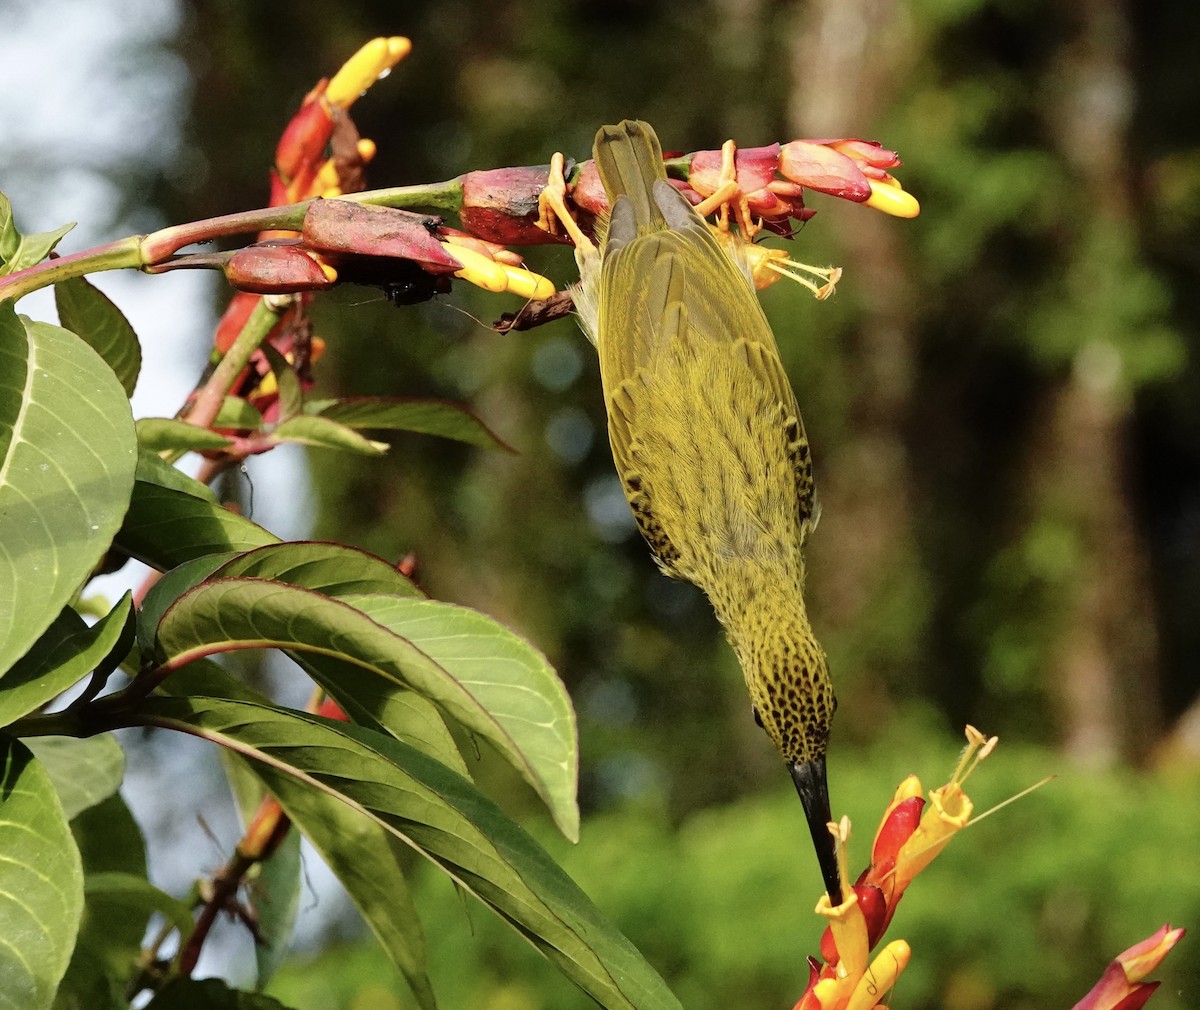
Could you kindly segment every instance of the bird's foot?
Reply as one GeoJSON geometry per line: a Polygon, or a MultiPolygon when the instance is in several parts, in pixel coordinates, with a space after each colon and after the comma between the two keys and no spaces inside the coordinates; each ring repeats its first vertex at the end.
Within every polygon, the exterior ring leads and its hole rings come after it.
{"type": "Polygon", "coordinates": [[[736,143],[731,139],[722,144],[722,165],[720,175],[720,184],[716,190],[694,208],[703,218],[717,213],[717,227],[719,231],[728,233],[731,213],[744,240],[750,241],[762,227],[762,222],[754,220],[749,209],[749,200],[737,181],[736,154],[736,143]]]}
{"type": "Polygon", "coordinates": [[[594,248],[592,241],[581,229],[566,204],[567,188],[564,173],[565,158],[561,152],[557,152],[552,156],[547,183],[538,197],[539,215],[537,225],[552,235],[559,234],[559,225],[578,249],[589,249],[594,248]]]}

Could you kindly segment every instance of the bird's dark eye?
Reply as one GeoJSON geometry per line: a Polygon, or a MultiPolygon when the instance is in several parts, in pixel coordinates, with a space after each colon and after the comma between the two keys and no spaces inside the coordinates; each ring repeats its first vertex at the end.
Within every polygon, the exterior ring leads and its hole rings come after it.
{"type": "Polygon", "coordinates": [[[755,722],[760,729],[765,729],[762,719],[757,706],[752,706],[752,713],[755,722]]]}

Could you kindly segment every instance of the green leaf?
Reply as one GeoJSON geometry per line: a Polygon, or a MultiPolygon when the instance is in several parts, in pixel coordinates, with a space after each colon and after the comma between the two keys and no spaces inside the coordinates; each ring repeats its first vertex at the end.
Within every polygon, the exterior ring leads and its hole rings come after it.
{"type": "MultiPolygon", "coordinates": [[[[56,1010],[105,1010],[110,1007],[128,1010],[128,1001],[124,999],[124,990],[133,974],[145,932],[146,920],[131,916],[119,900],[109,902],[100,894],[89,890],[77,942],[55,1004],[56,1010]]],[[[79,847],[86,881],[107,873],[133,876],[143,881],[146,877],[145,847],[139,827],[119,794],[115,794],[71,819],[71,830],[79,847]]]]}
{"type": "Polygon", "coordinates": [[[243,551],[279,541],[273,534],[247,519],[220,506],[209,489],[151,454],[143,453],[139,459],[137,475],[128,512],[115,540],[116,545],[131,556],[163,572],[205,555],[226,551],[243,551]]]}
{"type": "Polygon", "coordinates": [[[389,448],[386,443],[369,440],[351,428],[321,416],[298,415],[290,418],[277,426],[271,434],[277,442],[289,442],[319,447],[347,450],[370,456],[384,455],[389,448]]]}
{"type": "Polygon", "coordinates": [[[313,789],[342,800],[442,866],[461,885],[477,895],[509,921],[546,956],[604,1007],[646,1010],[679,1010],[679,1003],[627,939],[611,925],[541,847],[468,782],[414,748],[361,727],[220,699],[150,697],[143,702],[136,721],[182,730],[227,746],[260,763],[254,767],[289,814],[297,796],[313,789]]]}
{"type": "Polygon", "coordinates": [[[263,427],[264,421],[260,411],[243,398],[234,396],[225,396],[217,415],[211,427],[219,429],[232,429],[257,431],[263,427]]]}
{"type": "Polygon", "coordinates": [[[52,1005],[56,989],[67,968],[79,925],[83,903],[80,858],[50,776],[18,740],[0,739],[0,886],[0,1010],[41,1010],[52,1005]]]}
{"type": "Polygon", "coordinates": [[[135,423],[140,447],[145,450],[156,452],[167,450],[201,451],[227,448],[233,443],[229,438],[207,428],[203,428],[173,418],[142,418],[135,423]]]}
{"type": "Polygon", "coordinates": [[[396,398],[364,398],[309,401],[305,408],[308,413],[325,417],[352,428],[403,430],[443,437],[490,449],[515,451],[463,405],[443,400],[396,398]]]}
{"type": "Polygon", "coordinates": [[[238,555],[232,552],[222,552],[202,556],[185,562],[163,574],[147,592],[137,619],[137,629],[138,643],[143,653],[152,654],[158,625],[165,612],[186,592],[206,579],[227,560],[238,555]]]}
{"type": "Polygon", "coordinates": [[[20,241],[20,234],[16,227],[12,212],[11,203],[5,194],[0,191],[0,264],[9,261],[15,253],[20,241]]]}
{"type": "Polygon", "coordinates": [[[299,832],[293,829],[283,839],[268,858],[254,868],[249,899],[256,913],[257,935],[263,942],[254,944],[257,973],[256,989],[263,990],[286,957],[299,908],[302,870],[299,832]]]}
{"type": "Polygon", "coordinates": [[[188,905],[155,887],[143,877],[135,874],[118,872],[90,873],[84,880],[85,899],[90,905],[94,900],[121,907],[131,916],[144,925],[153,913],[161,914],[184,936],[189,935],[194,925],[192,913],[188,905]]]}
{"type": "Polygon", "coordinates": [[[24,742],[47,771],[69,819],[113,795],[119,788],[124,777],[125,763],[124,751],[111,732],[81,739],[58,736],[37,737],[24,742]]]}
{"type": "Polygon", "coordinates": [[[166,983],[144,1010],[288,1010],[284,1005],[272,997],[259,993],[253,993],[232,989],[224,982],[215,978],[196,980],[187,977],[177,976],[166,983]]]}
{"type": "Polygon", "coordinates": [[[92,671],[99,670],[103,676],[112,671],[127,655],[131,646],[134,614],[131,595],[127,593],[111,611],[90,628],[71,608],[65,608],[38,640],[13,666],[0,684],[0,725],[8,725],[50,701],[92,671]]]}
{"type": "Polygon", "coordinates": [[[18,319],[10,302],[0,303],[0,546],[0,671],[7,671],[31,646],[73,596],[108,549],[129,502],[136,459],[136,445],[128,400],[112,372],[89,346],[65,329],[18,319]]]}
{"type": "Polygon", "coordinates": [[[447,604],[392,596],[356,596],[354,606],[300,588],[255,580],[232,579],[207,582],[192,590],[167,612],[159,626],[158,655],[163,662],[175,667],[209,654],[237,649],[279,647],[349,661],[435,701],[453,718],[493,743],[544,799],[561,831],[574,841],[578,834],[576,743],[574,716],[565,689],[545,660],[526,643],[483,614],[447,604]],[[391,621],[396,627],[383,627],[379,621],[391,621]],[[361,611],[370,606],[371,617],[361,611]]]}
{"type": "Polygon", "coordinates": [[[0,277],[42,262],[57,244],[75,225],[69,223],[52,232],[24,235],[17,229],[10,202],[4,194],[0,192],[0,277]]]}
{"type": "Polygon", "coordinates": [[[135,477],[136,481],[150,484],[182,492],[215,504],[217,500],[213,491],[206,485],[196,480],[151,451],[139,448],[135,477]]]}
{"type": "Polygon", "coordinates": [[[329,656],[285,650],[286,654],[323,687],[355,722],[387,733],[440,761],[466,778],[472,778],[438,707],[426,698],[352,662],[339,660],[329,656]]]}
{"type": "Polygon", "coordinates": [[[102,292],[82,277],[74,277],[55,284],[55,299],[61,325],[83,339],[105,360],[116,375],[128,396],[133,395],[141,365],[141,348],[133,328],[119,308],[102,292]]]}
{"type": "Polygon", "coordinates": [[[84,870],[86,874],[112,871],[130,873],[146,876],[147,868],[144,840],[139,826],[119,793],[115,793],[105,800],[83,811],[71,819],[70,826],[80,852],[84,870]]]}
{"type": "Polygon", "coordinates": [[[347,805],[341,799],[277,776],[276,786],[281,784],[288,800],[284,806],[295,825],[310,841],[340,881],[385,951],[406,978],[422,1010],[432,1010],[437,1005],[427,973],[425,939],[400,860],[406,844],[378,822],[347,805]]]}
{"type": "Polygon", "coordinates": [[[303,390],[299,378],[292,366],[280,352],[270,342],[266,342],[260,347],[275,378],[278,390],[278,417],[283,421],[303,413],[303,390]]]}
{"type": "Polygon", "coordinates": [[[382,558],[361,550],[335,543],[311,541],[296,541],[268,545],[239,555],[213,572],[213,578],[251,578],[267,579],[302,587],[335,597],[351,594],[375,593],[424,598],[424,594],[411,580],[382,558]]]}
{"type": "Polygon", "coordinates": [[[402,599],[394,596],[359,595],[343,597],[344,601],[417,647],[420,651],[467,686],[496,720],[506,727],[528,755],[538,754],[541,784],[526,777],[546,802],[558,826],[569,840],[578,841],[579,815],[576,800],[577,778],[577,735],[574,711],[566,691],[551,665],[533,646],[491,618],[475,610],[439,601],[402,599]]]}

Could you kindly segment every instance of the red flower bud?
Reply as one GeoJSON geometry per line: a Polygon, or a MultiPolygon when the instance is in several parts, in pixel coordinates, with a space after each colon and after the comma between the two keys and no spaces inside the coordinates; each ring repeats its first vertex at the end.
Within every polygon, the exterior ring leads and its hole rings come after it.
{"type": "Polygon", "coordinates": [[[855,159],[820,143],[796,139],[782,147],[778,166],[785,177],[808,188],[857,202],[863,202],[871,196],[871,189],[866,176],[855,159]]]}
{"type": "Polygon", "coordinates": [[[323,97],[328,81],[322,80],[306,97],[302,106],[283,131],[275,152],[275,168],[285,182],[290,184],[301,171],[310,171],[323,157],[333,131],[333,118],[329,108],[323,97]]]}
{"type": "Polygon", "coordinates": [[[241,291],[260,294],[287,293],[324,289],[332,286],[337,280],[336,270],[318,261],[307,251],[294,244],[262,245],[249,246],[234,253],[225,266],[225,276],[233,286],[241,291]]]}
{"type": "MultiPolygon", "coordinates": [[[[737,182],[741,190],[753,202],[758,191],[765,190],[775,177],[780,158],[780,145],[777,143],[766,147],[736,149],[734,160],[737,182]]],[[[688,184],[703,196],[708,197],[720,187],[723,151],[699,151],[691,157],[688,184]]]]}
{"type": "Polygon", "coordinates": [[[549,234],[537,225],[539,213],[538,198],[548,179],[549,166],[533,166],[469,172],[462,177],[462,198],[458,216],[465,229],[477,237],[503,245],[529,245],[568,242],[568,238],[549,234]]]}
{"type": "Polygon", "coordinates": [[[325,252],[397,258],[415,261],[432,273],[458,271],[462,265],[448,254],[431,230],[439,223],[437,219],[397,209],[365,205],[343,200],[316,200],[307,208],[301,232],[306,246],[325,252]]]}

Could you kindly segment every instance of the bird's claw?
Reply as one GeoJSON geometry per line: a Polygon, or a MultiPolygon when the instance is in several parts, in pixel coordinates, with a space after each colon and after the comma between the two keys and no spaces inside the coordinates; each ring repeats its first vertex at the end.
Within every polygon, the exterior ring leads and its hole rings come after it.
{"type": "Polygon", "coordinates": [[[722,164],[720,176],[721,182],[716,190],[694,208],[702,217],[717,213],[717,228],[728,233],[730,210],[744,239],[751,240],[763,226],[761,220],[755,221],[750,213],[748,197],[742,190],[737,180],[736,155],[736,142],[731,139],[722,144],[722,164]]]}
{"type": "Polygon", "coordinates": [[[560,225],[577,248],[591,247],[592,243],[579,226],[566,204],[567,188],[564,172],[565,160],[562,152],[556,152],[552,157],[547,182],[538,198],[538,227],[552,235],[558,235],[560,225]]]}

